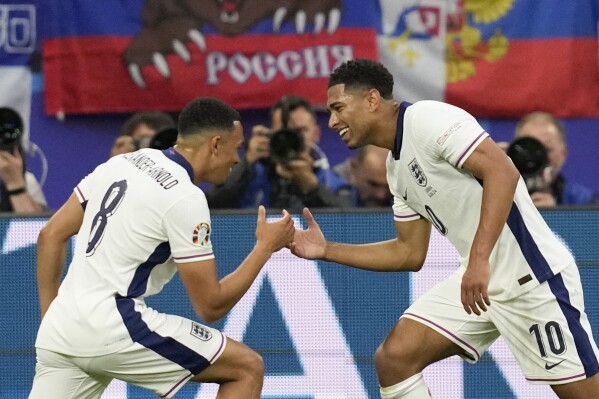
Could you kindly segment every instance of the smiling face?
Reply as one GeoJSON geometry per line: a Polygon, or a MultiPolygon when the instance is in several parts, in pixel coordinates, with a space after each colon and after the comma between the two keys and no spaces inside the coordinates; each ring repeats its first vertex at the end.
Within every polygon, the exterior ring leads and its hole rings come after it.
{"type": "Polygon", "coordinates": [[[232,167],[240,161],[239,153],[244,141],[243,131],[241,123],[235,120],[234,124],[233,131],[229,133],[218,135],[218,141],[214,155],[214,163],[209,178],[209,182],[218,185],[223,183],[228,177],[231,172],[232,167]]]}
{"type": "Polygon", "coordinates": [[[354,149],[370,143],[369,128],[372,115],[369,111],[368,91],[363,89],[346,90],[344,83],[332,86],[328,90],[328,94],[327,107],[331,114],[329,120],[329,127],[337,131],[343,141],[349,149],[354,149]]]}

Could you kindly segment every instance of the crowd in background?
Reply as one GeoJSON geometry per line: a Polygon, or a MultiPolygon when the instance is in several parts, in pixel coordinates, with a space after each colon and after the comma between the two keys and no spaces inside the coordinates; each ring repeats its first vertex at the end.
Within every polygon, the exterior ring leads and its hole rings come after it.
{"type": "MultiPolygon", "coordinates": [[[[267,123],[246,127],[246,144],[240,163],[234,167],[229,177],[221,186],[203,187],[211,209],[231,209],[254,208],[262,204],[271,208],[284,208],[296,212],[304,207],[319,208],[389,207],[393,200],[386,181],[386,168],[387,150],[371,146],[360,148],[351,157],[336,165],[330,165],[325,149],[318,146],[322,133],[317,121],[316,111],[308,99],[290,94],[276,102],[270,110],[270,119],[267,123]]],[[[513,142],[499,142],[513,160],[526,181],[532,198],[537,207],[543,208],[567,205],[593,205],[599,203],[599,196],[591,189],[568,179],[561,172],[568,155],[566,133],[561,121],[548,113],[538,111],[524,116],[517,122],[513,142]]],[[[22,119],[11,108],[2,108],[0,112],[3,121],[0,154],[0,212],[37,213],[48,210],[42,189],[35,177],[26,167],[20,138],[23,127],[22,119]]],[[[146,148],[166,149],[176,142],[176,121],[170,114],[158,111],[136,112],[122,125],[120,133],[109,152],[110,157],[146,148]]]]}

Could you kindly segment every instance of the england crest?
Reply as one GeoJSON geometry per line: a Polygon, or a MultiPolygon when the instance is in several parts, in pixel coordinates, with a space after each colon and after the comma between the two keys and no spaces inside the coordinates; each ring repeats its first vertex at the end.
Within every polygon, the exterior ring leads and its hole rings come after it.
{"type": "Polygon", "coordinates": [[[425,187],[427,184],[427,180],[426,176],[417,161],[415,157],[409,164],[408,167],[412,175],[416,181],[419,186],[425,187]]]}

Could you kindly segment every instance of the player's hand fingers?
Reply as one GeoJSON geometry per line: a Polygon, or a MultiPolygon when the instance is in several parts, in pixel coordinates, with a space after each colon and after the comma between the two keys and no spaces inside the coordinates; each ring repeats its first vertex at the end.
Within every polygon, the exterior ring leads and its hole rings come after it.
{"type": "Polygon", "coordinates": [[[468,305],[467,292],[463,287],[461,290],[461,300],[463,307],[467,314],[471,314],[471,311],[468,305]]]}
{"type": "Polygon", "coordinates": [[[313,216],[308,208],[307,207],[303,209],[303,214],[308,224],[308,227],[311,228],[317,228],[318,226],[313,216]]]}
{"type": "MultiPolygon", "coordinates": [[[[475,294],[475,304],[478,305],[478,309],[479,309],[485,312],[487,311],[487,308],[484,300],[481,293],[480,292],[475,294]]],[[[476,313],[479,314],[480,316],[480,313],[476,313]]]]}
{"type": "Polygon", "coordinates": [[[263,225],[261,224],[265,223],[265,219],[266,211],[264,206],[260,205],[258,209],[258,213],[257,222],[258,225],[263,225]]]}
{"type": "Polygon", "coordinates": [[[481,291],[481,294],[484,301],[487,306],[491,306],[491,302],[488,293],[488,287],[485,286],[481,291]]]}

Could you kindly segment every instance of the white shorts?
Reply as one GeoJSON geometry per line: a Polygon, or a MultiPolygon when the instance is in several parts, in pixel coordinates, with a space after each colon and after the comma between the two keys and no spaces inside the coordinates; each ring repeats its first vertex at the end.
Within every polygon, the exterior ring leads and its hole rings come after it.
{"type": "Polygon", "coordinates": [[[138,340],[128,347],[115,353],[94,357],[77,357],[65,355],[37,348],[37,356],[36,373],[29,399],[98,399],[109,383],[114,378],[151,390],[161,397],[170,398],[177,393],[188,380],[216,361],[224,351],[226,344],[226,337],[219,331],[182,317],[166,314],[166,323],[138,340]]]}
{"type": "Polygon", "coordinates": [[[516,298],[505,301],[491,301],[491,306],[480,316],[466,314],[460,299],[461,281],[463,272],[459,270],[427,292],[410,306],[402,316],[423,323],[451,340],[465,351],[464,359],[472,364],[478,361],[487,348],[501,335],[505,340],[528,381],[537,384],[563,384],[587,378],[599,372],[599,355],[584,308],[582,287],[577,266],[573,264],[560,273],[528,292],[516,298]]]}

